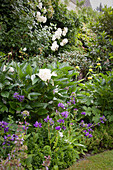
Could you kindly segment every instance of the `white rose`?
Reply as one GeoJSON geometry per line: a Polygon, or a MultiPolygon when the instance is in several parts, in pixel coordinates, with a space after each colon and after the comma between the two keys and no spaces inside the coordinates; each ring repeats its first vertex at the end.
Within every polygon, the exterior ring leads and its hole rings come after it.
{"type": "Polygon", "coordinates": [[[55,35],[53,35],[52,40],[53,42],[56,38],[55,35]]]}
{"type": "Polygon", "coordinates": [[[64,27],[62,34],[64,36],[67,34],[68,30],[68,28],[66,27],[64,27]]]}
{"type": "Polygon", "coordinates": [[[27,49],[26,46],[23,50],[24,51],[28,50],[27,49]]]}
{"type": "Polygon", "coordinates": [[[50,80],[52,75],[51,72],[51,70],[49,69],[40,69],[39,72],[38,76],[44,81],[50,80]]]}
{"type": "Polygon", "coordinates": [[[60,38],[62,34],[62,29],[60,28],[59,27],[55,33],[55,35],[56,39],[60,39],[60,38]]]}

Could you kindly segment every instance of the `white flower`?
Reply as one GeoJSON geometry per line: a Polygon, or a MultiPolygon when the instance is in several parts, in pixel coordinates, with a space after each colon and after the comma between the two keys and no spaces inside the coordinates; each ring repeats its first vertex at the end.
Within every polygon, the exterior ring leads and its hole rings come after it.
{"type": "Polygon", "coordinates": [[[27,49],[26,46],[23,50],[24,51],[28,50],[27,49]]]}
{"type": "Polygon", "coordinates": [[[38,14],[37,18],[38,22],[43,22],[44,24],[47,20],[47,18],[43,16],[39,16],[38,14]]]}
{"type": "Polygon", "coordinates": [[[38,5],[38,7],[41,11],[42,7],[42,3],[41,1],[38,5]]]}
{"type": "Polygon", "coordinates": [[[64,36],[67,34],[68,30],[68,28],[66,27],[64,27],[62,34],[64,36]]]}
{"type": "Polygon", "coordinates": [[[61,132],[59,132],[60,137],[62,138],[63,137],[63,133],[61,132]]]}
{"type": "Polygon", "coordinates": [[[57,36],[53,35],[52,40],[53,41],[55,41],[56,37],[57,36]]]}
{"type": "Polygon", "coordinates": [[[44,6],[43,10],[44,15],[47,11],[45,7],[44,6]]]}
{"type": "Polygon", "coordinates": [[[52,43],[51,50],[54,51],[58,50],[59,46],[57,43],[57,41],[55,41],[52,43]]]}
{"type": "Polygon", "coordinates": [[[60,28],[59,27],[55,33],[55,35],[56,39],[60,39],[60,38],[62,34],[62,29],[60,28]]]}
{"type": "Polygon", "coordinates": [[[10,67],[9,72],[14,72],[14,68],[12,67],[10,67]]]}
{"type": "Polygon", "coordinates": [[[38,19],[40,15],[41,17],[41,13],[39,12],[38,11],[36,16],[38,19]]]}
{"type": "Polygon", "coordinates": [[[44,81],[50,80],[52,75],[51,72],[51,70],[49,69],[40,69],[39,72],[38,76],[44,81]]]}
{"type": "Polygon", "coordinates": [[[66,37],[65,40],[64,38],[60,44],[62,46],[63,46],[68,43],[68,39],[66,37]]]}

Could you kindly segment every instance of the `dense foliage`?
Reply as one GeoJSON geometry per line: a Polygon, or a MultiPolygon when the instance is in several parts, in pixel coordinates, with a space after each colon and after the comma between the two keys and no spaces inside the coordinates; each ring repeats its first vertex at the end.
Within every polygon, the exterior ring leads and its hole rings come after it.
{"type": "Polygon", "coordinates": [[[64,169],[71,166],[81,155],[89,151],[95,153],[99,152],[105,149],[112,149],[113,141],[112,125],[113,125],[113,47],[113,31],[112,27],[113,13],[113,9],[105,7],[100,13],[89,8],[81,8],[82,3],[77,2],[77,6],[75,11],[68,11],[66,5],[57,0],[29,0],[19,1],[2,0],[0,4],[0,44],[1,48],[0,55],[0,133],[0,168],[4,170],[10,167],[18,169],[54,169],[52,170],[64,169]]]}

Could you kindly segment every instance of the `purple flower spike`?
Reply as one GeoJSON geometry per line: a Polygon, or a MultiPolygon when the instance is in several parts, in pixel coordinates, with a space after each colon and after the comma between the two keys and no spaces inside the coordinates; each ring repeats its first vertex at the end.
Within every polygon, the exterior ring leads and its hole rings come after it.
{"type": "Polygon", "coordinates": [[[46,122],[48,122],[50,118],[49,119],[49,114],[46,119],[43,120],[46,122]]]}
{"type": "Polygon", "coordinates": [[[38,124],[37,120],[34,125],[37,129],[37,127],[42,127],[42,123],[39,122],[38,124]]]}
{"type": "Polygon", "coordinates": [[[61,128],[62,127],[58,126],[54,128],[57,130],[60,130],[61,128]]]}
{"type": "Polygon", "coordinates": [[[87,113],[83,112],[80,114],[84,115],[87,113]]]}

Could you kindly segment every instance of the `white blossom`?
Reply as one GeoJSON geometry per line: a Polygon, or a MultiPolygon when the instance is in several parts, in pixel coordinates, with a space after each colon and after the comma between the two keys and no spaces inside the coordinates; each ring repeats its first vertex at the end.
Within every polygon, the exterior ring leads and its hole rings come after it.
{"type": "Polygon", "coordinates": [[[61,132],[59,132],[60,137],[62,138],[63,137],[63,133],[61,132]]]}
{"type": "Polygon", "coordinates": [[[38,5],[38,7],[41,11],[42,7],[42,3],[41,1],[38,5]]]}
{"type": "Polygon", "coordinates": [[[57,41],[55,41],[52,43],[51,50],[54,51],[58,50],[59,46],[57,43],[57,41]]]}
{"type": "Polygon", "coordinates": [[[52,75],[51,72],[51,70],[49,69],[40,69],[39,72],[38,76],[44,81],[50,80],[52,75]]]}
{"type": "Polygon", "coordinates": [[[41,17],[41,13],[39,12],[38,11],[36,16],[38,19],[40,15],[41,17]]]}
{"type": "Polygon", "coordinates": [[[52,76],[57,76],[56,72],[53,71],[52,74],[52,76]]]}
{"type": "Polygon", "coordinates": [[[12,67],[10,67],[9,72],[14,72],[14,68],[12,67]]]}
{"type": "Polygon", "coordinates": [[[59,27],[55,33],[55,35],[56,39],[60,39],[60,38],[62,34],[62,29],[60,28],[59,27]]]}
{"type": "Polygon", "coordinates": [[[65,40],[64,38],[60,44],[62,46],[63,46],[68,43],[68,39],[66,37],[65,40]]]}
{"type": "Polygon", "coordinates": [[[44,15],[47,11],[45,7],[44,6],[43,10],[44,15]]]}
{"type": "Polygon", "coordinates": [[[26,51],[27,50],[26,46],[24,49],[23,47],[23,51],[26,51]]]}
{"type": "Polygon", "coordinates": [[[64,27],[62,34],[64,36],[67,34],[68,30],[68,28],[66,27],[64,27]]]}

